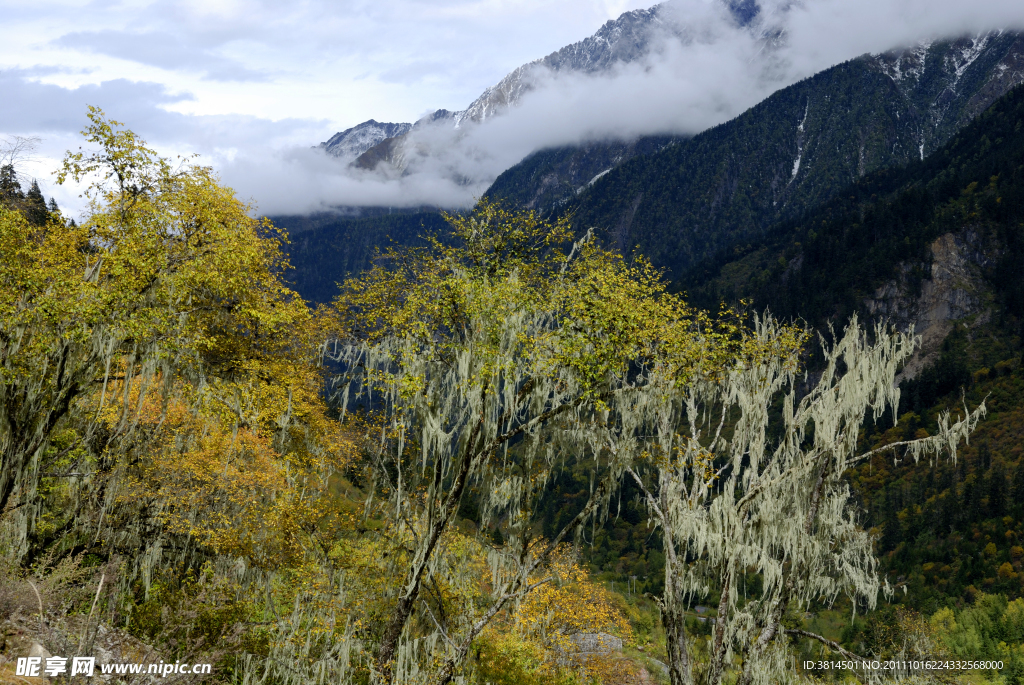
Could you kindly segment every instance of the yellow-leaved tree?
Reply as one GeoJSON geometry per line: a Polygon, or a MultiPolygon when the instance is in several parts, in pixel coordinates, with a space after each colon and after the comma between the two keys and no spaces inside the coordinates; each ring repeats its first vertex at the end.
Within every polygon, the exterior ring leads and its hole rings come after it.
{"type": "Polygon", "coordinates": [[[90,213],[79,226],[55,217],[43,225],[33,227],[19,212],[0,206],[0,426],[0,512],[20,518],[22,552],[27,547],[38,515],[40,478],[73,474],[110,472],[115,455],[138,448],[144,403],[157,392],[161,415],[174,397],[191,405],[213,404],[238,427],[276,426],[276,439],[284,439],[294,409],[292,373],[302,368],[296,385],[307,385],[317,349],[308,308],[283,283],[282,235],[219,182],[211,170],[185,159],[174,165],[117,122],[106,119],[100,109],[90,108],[85,136],[97,149],[67,155],[57,181],[85,183],[90,213]],[[69,454],[100,460],[95,469],[67,459],[69,454]],[[58,450],[51,442],[56,434],[63,436],[58,450]]]}
{"type": "MultiPolygon", "coordinates": [[[[346,428],[328,414],[320,356],[324,330],[303,301],[284,284],[286,237],[220,182],[212,170],[189,159],[173,161],[161,157],[133,133],[92,107],[84,134],[93,149],[66,155],[58,180],[83,184],[88,216],[78,225],[53,214],[47,222],[32,224],[19,211],[0,205],[0,553],[8,563],[87,552],[108,565],[96,572],[96,599],[109,588],[110,616],[130,616],[131,629],[169,655],[202,660],[233,659],[232,646],[277,615],[276,601],[286,608],[310,587],[337,586],[329,557],[336,542],[323,532],[347,528],[349,518],[331,488],[331,479],[357,449],[346,428]]],[[[75,642],[87,651],[99,624],[90,621],[75,642]]]]}
{"type": "Polygon", "coordinates": [[[614,682],[624,682],[629,676],[633,666],[618,654],[615,638],[628,643],[632,638],[632,628],[615,596],[600,584],[593,582],[567,546],[557,552],[548,567],[533,580],[542,581],[534,591],[525,596],[516,608],[497,618],[481,635],[473,650],[478,680],[496,685],[519,682],[569,682],[590,681],[611,682],[613,673],[617,675],[614,682]]]}
{"type": "Polygon", "coordinates": [[[334,306],[339,333],[328,351],[343,371],[338,381],[342,403],[368,399],[383,417],[378,445],[369,465],[368,493],[380,516],[407,528],[408,554],[392,556],[392,572],[402,583],[374,647],[374,678],[380,682],[410,681],[412,667],[433,659],[443,663],[435,680],[444,684],[455,678],[474,640],[495,616],[539,587],[533,578],[547,566],[556,548],[578,535],[587,521],[604,509],[663,400],[694,380],[721,377],[739,355],[771,354],[771,347],[748,349],[752,340],[730,316],[715,317],[689,307],[682,297],[668,292],[660,274],[641,258],[630,261],[598,245],[589,235],[576,242],[567,218],[551,224],[532,212],[514,211],[484,199],[471,214],[447,217],[453,231],[449,241],[432,240],[427,248],[388,252],[378,267],[346,283],[334,306]],[[438,549],[465,502],[476,512],[482,541],[501,536],[489,556],[494,580],[487,605],[468,626],[429,616],[438,549]],[[590,496],[572,519],[545,541],[536,536],[539,506],[554,472],[575,461],[585,462],[594,476],[590,496]],[[438,644],[438,652],[423,657],[423,644],[438,644]]]}

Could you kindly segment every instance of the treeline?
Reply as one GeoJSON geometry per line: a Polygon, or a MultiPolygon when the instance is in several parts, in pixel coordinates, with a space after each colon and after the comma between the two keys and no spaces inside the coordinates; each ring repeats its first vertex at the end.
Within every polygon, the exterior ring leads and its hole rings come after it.
{"type": "Polygon", "coordinates": [[[32,225],[43,225],[52,217],[60,217],[60,211],[54,197],[47,203],[36,180],[33,179],[27,192],[23,191],[13,162],[0,166],[0,202],[7,206],[19,210],[32,225]]]}

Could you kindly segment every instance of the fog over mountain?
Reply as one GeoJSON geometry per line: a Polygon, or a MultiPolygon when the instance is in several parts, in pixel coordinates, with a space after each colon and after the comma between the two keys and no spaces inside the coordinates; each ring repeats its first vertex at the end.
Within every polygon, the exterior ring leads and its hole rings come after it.
{"type": "MultiPolygon", "coordinates": [[[[463,110],[428,120],[371,150],[376,157],[353,166],[355,148],[336,158],[314,149],[293,149],[256,162],[243,152],[222,168],[228,181],[258,198],[265,211],[300,212],[339,206],[469,206],[499,174],[536,149],[601,140],[626,140],[646,134],[690,135],[735,117],[776,90],[849,58],[942,37],[1024,26],[1024,8],[1015,2],[993,2],[981,7],[955,2],[841,2],[837,0],[794,2],[688,2],[674,0],[647,10],[636,10],[606,24],[594,36],[517,69],[463,110]]],[[[377,119],[389,120],[386,111],[377,119]]]]}

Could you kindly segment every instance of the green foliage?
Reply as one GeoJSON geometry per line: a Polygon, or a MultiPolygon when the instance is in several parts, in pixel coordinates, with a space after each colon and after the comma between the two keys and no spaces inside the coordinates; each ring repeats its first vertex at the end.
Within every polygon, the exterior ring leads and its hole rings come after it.
{"type": "Polygon", "coordinates": [[[217,652],[229,658],[223,664],[231,668],[234,664],[233,651],[243,644],[238,629],[239,624],[252,620],[254,606],[236,600],[242,587],[215,572],[209,564],[197,573],[195,569],[188,569],[182,574],[166,571],[150,585],[147,593],[140,585],[135,588],[140,598],[129,605],[128,625],[132,633],[150,644],[160,644],[170,657],[181,660],[192,658],[199,654],[217,652]]]}

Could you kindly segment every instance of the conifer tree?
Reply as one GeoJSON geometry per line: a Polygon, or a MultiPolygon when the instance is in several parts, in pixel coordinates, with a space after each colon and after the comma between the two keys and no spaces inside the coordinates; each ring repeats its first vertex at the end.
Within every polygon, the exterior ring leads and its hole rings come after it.
{"type": "Polygon", "coordinates": [[[49,216],[47,205],[37,181],[34,178],[29,190],[25,195],[24,201],[22,205],[22,211],[31,224],[39,226],[45,223],[49,216]]]}
{"type": "Polygon", "coordinates": [[[1011,494],[1011,498],[1014,510],[1019,514],[1024,508],[1024,459],[1020,459],[1015,467],[1011,494]]]}
{"type": "Polygon", "coordinates": [[[1002,518],[1006,512],[1006,481],[1005,472],[1001,461],[997,461],[992,467],[989,474],[988,493],[988,518],[1002,518]]]}
{"type": "Polygon", "coordinates": [[[13,164],[8,163],[0,167],[0,197],[4,203],[12,204],[23,199],[24,196],[13,164]]]}

